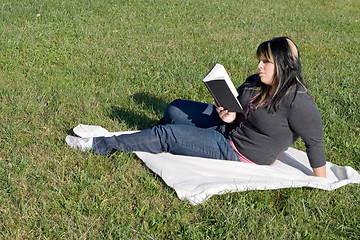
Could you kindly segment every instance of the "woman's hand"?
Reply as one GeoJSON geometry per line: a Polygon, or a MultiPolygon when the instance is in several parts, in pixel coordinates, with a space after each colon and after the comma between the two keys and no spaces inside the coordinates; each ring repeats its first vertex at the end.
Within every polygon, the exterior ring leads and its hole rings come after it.
{"type": "Polygon", "coordinates": [[[326,165],[324,165],[324,166],[316,168],[313,168],[313,173],[314,171],[315,176],[320,177],[326,178],[326,165]]]}
{"type": "Polygon", "coordinates": [[[216,102],[214,101],[213,103],[216,107],[216,111],[217,111],[219,116],[222,120],[223,121],[226,123],[230,123],[234,121],[236,117],[236,112],[230,112],[227,110],[226,110],[222,107],[217,106],[216,102]]]}

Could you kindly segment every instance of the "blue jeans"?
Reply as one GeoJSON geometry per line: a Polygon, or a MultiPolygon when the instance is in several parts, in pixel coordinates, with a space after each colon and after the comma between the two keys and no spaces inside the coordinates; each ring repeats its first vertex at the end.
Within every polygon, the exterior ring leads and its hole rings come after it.
{"type": "Polygon", "coordinates": [[[115,150],[120,150],[125,152],[140,151],[155,153],[168,152],[174,154],[228,160],[239,161],[239,157],[230,144],[228,139],[222,131],[223,125],[213,105],[185,100],[175,100],[167,106],[164,112],[164,116],[159,122],[159,124],[150,129],[145,130],[132,134],[108,137],[100,137],[94,138],[93,145],[93,149],[96,153],[104,155],[112,152],[115,150]]]}
{"type": "Polygon", "coordinates": [[[161,125],[170,124],[182,124],[194,126],[201,128],[210,129],[216,130],[224,124],[219,117],[214,105],[191,101],[177,99],[170,103],[165,109],[163,118],[157,123],[161,125]]]}

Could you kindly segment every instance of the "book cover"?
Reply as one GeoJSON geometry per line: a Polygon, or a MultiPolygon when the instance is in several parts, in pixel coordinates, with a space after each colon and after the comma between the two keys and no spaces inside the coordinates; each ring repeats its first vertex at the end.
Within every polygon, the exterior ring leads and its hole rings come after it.
{"type": "Polygon", "coordinates": [[[226,71],[223,65],[216,63],[205,76],[203,79],[204,83],[213,97],[218,106],[223,107],[230,112],[242,112],[243,108],[237,98],[238,97],[238,93],[226,71]]]}

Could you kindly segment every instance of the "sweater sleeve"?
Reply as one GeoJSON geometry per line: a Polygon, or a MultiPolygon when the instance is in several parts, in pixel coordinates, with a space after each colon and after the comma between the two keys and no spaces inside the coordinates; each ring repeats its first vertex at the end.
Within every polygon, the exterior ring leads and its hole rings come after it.
{"type": "Polygon", "coordinates": [[[298,93],[294,101],[291,105],[291,110],[289,118],[289,124],[293,131],[301,137],[304,142],[306,147],[306,151],[311,167],[314,168],[320,167],[326,164],[326,160],[324,148],[323,143],[323,128],[321,116],[315,103],[310,96],[306,93],[298,93]]]}

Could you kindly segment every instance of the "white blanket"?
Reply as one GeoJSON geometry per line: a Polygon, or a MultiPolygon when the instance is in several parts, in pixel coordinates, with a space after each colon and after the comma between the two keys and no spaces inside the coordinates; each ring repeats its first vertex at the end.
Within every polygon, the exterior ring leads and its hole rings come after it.
{"type": "MultiPolygon", "coordinates": [[[[326,166],[327,170],[327,179],[315,177],[309,164],[306,153],[292,148],[290,148],[278,158],[272,166],[266,166],[230,161],[183,156],[166,153],[154,154],[143,152],[134,152],[146,165],[150,169],[161,177],[167,185],[174,189],[180,199],[187,200],[194,205],[201,203],[208,199],[213,195],[252,190],[267,190],[285,188],[306,187],[317,188],[330,191],[338,188],[350,183],[360,183],[360,174],[351,167],[343,167],[327,162],[326,166]]],[[[121,132],[109,132],[105,129],[99,126],[83,125],[81,124],[74,128],[74,133],[81,137],[86,137],[109,136],[131,133],[135,131],[121,132]]]]}

